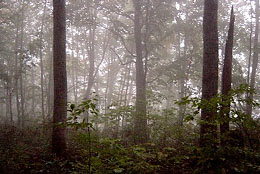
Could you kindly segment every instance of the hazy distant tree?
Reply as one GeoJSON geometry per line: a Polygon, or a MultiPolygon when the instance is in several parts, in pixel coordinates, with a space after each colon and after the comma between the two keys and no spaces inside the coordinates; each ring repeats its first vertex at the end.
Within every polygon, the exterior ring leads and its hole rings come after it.
{"type": "MultiPolygon", "coordinates": [[[[218,0],[205,0],[204,5],[203,29],[203,39],[204,43],[203,48],[203,65],[202,88],[202,99],[208,101],[215,96],[216,96],[218,88],[218,61],[219,63],[218,56],[218,27],[217,23],[218,17],[217,18],[218,12],[218,0]]],[[[216,115],[216,110],[209,111],[208,108],[202,108],[201,115],[201,119],[202,121],[200,129],[200,144],[202,147],[205,146],[210,145],[210,140],[216,138],[217,134],[217,127],[214,123],[214,119],[216,115]]]]}
{"type": "MultiPolygon", "coordinates": [[[[94,78],[95,72],[95,48],[96,44],[95,40],[96,34],[96,26],[95,24],[91,24],[91,26],[89,26],[89,31],[88,40],[89,42],[87,46],[87,50],[89,65],[88,81],[87,86],[85,97],[87,99],[89,99],[90,98],[91,90],[94,85],[95,77],[94,78]]],[[[90,17],[93,23],[95,23],[96,14],[95,9],[89,8],[90,17]]]]}
{"type": "MultiPolygon", "coordinates": [[[[233,45],[234,25],[235,17],[233,11],[233,7],[231,11],[229,30],[228,33],[228,37],[226,42],[225,53],[224,64],[222,76],[222,94],[226,96],[228,96],[231,89],[232,75],[232,63],[233,45]]],[[[229,117],[230,107],[230,103],[225,103],[225,105],[222,109],[222,117],[223,121],[220,127],[222,137],[221,138],[221,144],[224,145],[225,145],[226,139],[226,137],[225,137],[229,130],[229,120],[228,122],[229,117]]],[[[225,102],[225,97],[224,100],[225,102]]]]}
{"type": "Polygon", "coordinates": [[[141,22],[142,16],[141,4],[139,0],[135,0],[133,1],[134,5],[134,34],[136,50],[136,112],[134,124],[134,135],[135,143],[140,144],[147,142],[147,128],[146,107],[146,80],[145,75],[143,58],[142,49],[143,48],[142,41],[142,36],[141,29],[142,31],[142,26],[141,22]]]}
{"type": "Polygon", "coordinates": [[[44,10],[42,18],[41,28],[40,33],[40,52],[39,50],[40,58],[40,66],[41,72],[40,76],[41,80],[41,104],[42,118],[44,121],[45,117],[45,111],[44,106],[45,108],[44,101],[44,77],[43,60],[43,53],[42,49],[43,45],[43,32],[44,32],[43,30],[45,21],[45,17],[46,9],[47,0],[45,0],[44,5],[44,10]]]}
{"type": "MultiPolygon", "coordinates": [[[[252,71],[251,75],[250,88],[253,89],[255,88],[256,74],[258,63],[258,44],[259,28],[259,0],[256,0],[255,12],[256,14],[256,20],[255,33],[253,54],[252,71]]],[[[252,104],[248,104],[247,107],[247,114],[251,116],[252,114],[252,104]]],[[[253,94],[252,92],[249,96],[249,99],[252,100],[253,100],[253,94]]]]}
{"type": "Polygon", "coordinates": [[[52,151],[58,155],[63,155],[66,149],[65,131],[65,127],[57,124],[60,123],[64,123],[66,119],[66,115],[67,109],[66,110],[67,102],[67,88],[66,65],[66,23],[65,4],[65,0],[53,0],[53,18],[54,22],[53,49],[53,56],[54,60],[53,64],[54,70],[53,68],[54,82],[54,103],[53,120],[53,124],[52,147],[52,151]]]}

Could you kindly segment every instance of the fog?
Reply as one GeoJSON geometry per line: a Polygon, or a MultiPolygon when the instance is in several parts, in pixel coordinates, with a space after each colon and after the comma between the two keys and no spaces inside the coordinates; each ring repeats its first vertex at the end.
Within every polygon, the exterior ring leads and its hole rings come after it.
{"type": "Polygon", "coordinates": [[[259,134],[259,99],[258,37],[259,23],[258,0],[100,0],[1,0],[0,5],[0,155],[0,173],[134,173],[217,173],[221,171],[225,173],[259,173],[259,134]],[[234,33],[231,29],[232,20],[231,10],[233,6],[234,12],[234,33]],[[207,13],[206,3],[209,3],[209,24],[205,17],[207,13]],[[232,79],[223,73],[228,65],[232,79]],[[53,2],[57,2],[57,19],[53,15],[55,11],[53,2]],[[224,85],[229,82],[230,89],[223,93],[224,85]],[[66,15],[60,6],[65,2],[66,15]],[[231,65],[224,64],[229,55],[231,65]],[[209,145],[210,153],[205,148],[203,144],[209,145]],[[215,21],[213,13],[218,8],[215,21]],[[232,41],[232,45],[228,51],[228,44],[232,41]],[[205,132],[212,138],[205,138],[205,132]],[[227,130],[222,125],[227,125],[227,130]]]}

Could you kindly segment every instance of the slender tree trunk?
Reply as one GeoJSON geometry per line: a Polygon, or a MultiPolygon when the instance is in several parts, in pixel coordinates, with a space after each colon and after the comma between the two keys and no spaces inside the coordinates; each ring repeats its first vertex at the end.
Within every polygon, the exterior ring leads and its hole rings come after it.
{"type": "MultiPolygon", "coordinates": [[[[181,58],[181,40],[180,38],[179,47],[179,58],[181,59],[180,62],[181,72],[181,76],[179,82],[179,89],[180,89],[179,93],[179,97],[180,101],[184,96],[185,98],[185,77],[186,73],[185,68],[186,70],[185,65],[186,54],[187,36],[185,32],[184,46],[183,55],[181,58]]],[[[186,106],[184,105],[179,105],[178,121],[180,126],[183,126],[184,114],[186,106]]]]}
{"type": "Polygon", "coordinates": [[[19,33],[19,24],[20,18],[18,15],[17,20],[16,36],[15,41],[15,91],[16,101],[17,117],[18,121],[18,125],[19,127],[21,123],[20,112],[20,105],[19,88],[19,65],[18,60],[19,62],[18,52],[19,48],[18,50],[19,33]]]}
{"type": "MultiPolygon", "coordinates": [[[[180,87],[179,96],[180,101],[185,95],[185,81],[183,76],[179,81],[179,89],[180,87]]],[[[182,126],[183,126],[184,115],[185,107],[184,105],[179,105],[179,109],[178,113],[179,111],[178,116],[179,120],[177,121],[179,121],[179,125],[182,126]]]]}
{"type": "MultiPolygon", "coordinates": [[[[48,111],[48,118],[49,120],[51,116],[53,111],[53,107],[54,103],[53,104],[54,99],[54,95],[53,91],[54,93],[53,74],[53,62],[51,50],[51,42],[50,40],[48,44],[49,46],[48,50],[49,64],[49,69],[48,80],[49,78],[48,83],[48,91],[47,95],[48,99],[48,107],[47,105],[48,111]]],[[[51,41],[51,38],[50,39],[51,41]]]]}
{"type": "Polygon", "coordinates": [[[43,31],[45,19],[46,8],[47,0],[45,0],[44,5],[44,10],[42,20],[40,34],[40,64],[41,74],[40,72],[41,80],[41,102],[42,118],[44,122],[45,118],[45,111],[44,107],[45,109],[44,98],[44,76],[43,59],[42,51],[43,43],[42,45],[43,39],[43,31]]]}
{"type": "Polygon", "coordinates": [[[138,0],[133,0],[134,6],[134,34],[136,50],[136,112],[134,122],[134,140],[136,144],[142,144],[147,142],[148,138],[147,125],[146,104],[146,83],[144,67],[142,48],[142,35],[141,31],[142,27],[141,22],[142,15],[141,6],[141,2],[138,0]]]}
{"type": "Polygon", "coordinates": [[[11,80],[8,76],[6,90],[6,120],[10,120],[8,121],[12,124],[13,123],[13,119],[12,106],[12,89],[11,80]]]}
{"type": "MultiPolygon", "coordinates": [[[[255,9],[256,13],[256,23],[255,30],[254,47],[253,57],[252,68],[251,79],[250,84],[250,88],[253,89],[255,88],[255,84],[256,74],[258,63],[258,44],[259,28],[259,0],[256,0],[256,5],[255,9]]],[[[252,104],[250,103],[248,104],[247,105],[247,114],[250,116],[252,116],[252,104]]],[[[252,100],[253,100],[253,93],[249,94],[249,99],[252,100]]]]}
{"type": "Polygon", "coordinates": [[[127,105],[126,103],[127,107],[131,102],[133,94],[133,90],[134,82],[132,79],[130,83],[129,93],[127,101],[127,105]]]}
{"type": "Polygon", "coordinates": [[[125,92],[124,105],[127,106],[128,93],[129,89],[130,82],[131,76],[131,64],[130,64],[127,69],[127,79],[125,92]]]}
{"type": "Polygon", "coordinates": [[[21,126],[24,127],[25,121],[25,100],[24,98],[25,96],[23,76],[23,48],[24,50],[23,46],[24,38],[23,40],[24,34],[24,0],[23,1],[22,13],[21,30],[21,36],[20,45],[20,49],[22,52],[19,59],[19,64],[20,64],[19,68],[20,78],[19,77],[20,82],[19,85],[20,83],[20,87],[21,103],[21,126]]]}
{"type": "MultiPolygon", "coordinates": [[[[218,26],[217,22],[218,16],[217,18],[218,12],[218,0],[205,0],[204,5],[203,29],[203,39],[204,43],[203,56],[203,65],[202,88],[202,99],[206,101],[211,101],[209,100],[217,95],[218,87],[218,61],[219,63],[218,55],[218,26]]],[[[207,108],[202,108],[201,115],[201,119],[202,121],[200,129],[200,143],[201,147],[210,146],[215,146],[215,141],[217,137],[217,125],[215,124],[216,114],[216,110],[210,110],[207,108]]]]}
{"type": "Polygon", "coordinates": [[[67,86],[66,63],[66,21],[65,4],[65,0],[53,0],[53,15],[54,29],[53,34],[54,32],[53,39],[53,67],[54,67],[53,71],[54,79],[54,100],[53,123],[52,146],[52,151],[59,156],[63,156],[66,151],[66,144],[65,133],[66,129],[64,125],[60,127],[59,123],[66,123],[67,103],[67,86]]]}
{"type": "MultiPolygon", "coordinates": [[[[248,66],[247,81],[248,86],[250,83],[250,74],[251,70],[250,72],[251,66],[252,50],[252,42],[253,26],[253,19],[252,21],[253,17],[253,11],[251,2],[250,0],[251,9],[250,13],[251,12],[250,30],[249,43],[249,51],[248,66]]],[[[249,97],[249,94],[247,94],[247,97],[249,97]]]]}
{"type": "Polygon", "coordinates": [[[31,113],[34,118],[35,118],[35,72],[34,67],[32,67],[31,72],[31,77],[32,91],[32,98],[31,109],[31,113]]]}
{"type": "MultiPolygon", "coordinates": [[[[13,94],[12,96],[13,92],[13,80],[12,82],[13,77],[13,73],[14,73],[12,69],[10,70],[8,70],[7,73],[6,90],[6,121],[7,121],[13,125],[14,120],[13,117],[13,99],[12,101],[13,94]]],[[[12,67],[13,65],[13,61],[7,60],[7,67],[12,67]]]]}
{"type": "Polygon", "coordinates": [[[220,124],[221,138],[221,145],[224,146],[227,144],[227,134],[229,131],[229,121],[230,103],[225,98],[225,96],[228,96],[231,89],[232,75],[232,59],[233,47],[233,43],[234,27],[235,17],[233,13],[233,7],[232,7],[230,19],[229,29],[228,33],[228,37],[226,42],[225,53],[224,63],[222,77],[222,95],[224,95],[223,101],[225,102],[225,106],[223,106],[221,111],[222,117],[223,120],[221,126],[220,124]]]}
{"type": "Polygon", "coordinates": [[[94,78],[95,62],[95,35],[96,29],[94,25],[93,27],[91,27],[89,35],[90,43],[88,51],[89,65],[89,72],[88,83],[86,93],[86,99],[89,99],[90,98],[91,90],[94,84],[94,78]]]}
{"type": "Polygon", "coordinates": [[[105,114],[107,114],[108,106],[109,105],[107,101],[108,97],[108,93],[109,83],[110,75],[111,69],[110,71],[111,61],[110,60],[112,59],[108,58],[108,63],[107,67],[108,65],[107,79],[105,91],[105,100],[104,98],[105,102],[104,100],[105,110],[105,114]]]}

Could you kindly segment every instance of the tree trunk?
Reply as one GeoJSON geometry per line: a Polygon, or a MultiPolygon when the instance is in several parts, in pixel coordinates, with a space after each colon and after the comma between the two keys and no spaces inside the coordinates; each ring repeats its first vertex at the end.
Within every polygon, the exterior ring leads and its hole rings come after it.
{"type": "Polygon", "coordinates": [[[221,145],[224,146],[227,144],[227,134],[229,131],[229,121],[230,103],[225,98],[225,96],[228,96],[231,89],[232,75],[232,61],[233,45],[234,25],[235,17],[233,13],[233,7],[232,7],[230,19],[229,29],[228,33],[228,37],[226,42],[225,53],[224,63],[222,77],[222,95],[224,96],[223,100],[225,103],[221,111],[222,116],[221,118],[223,119],[220,126],[221,136],[221,145]]]}
{"type": "Polygon", "coordinates": [[[53,111],[53,107],[54,103],[53,104],[54,98],[53,100],[54,96],[54,95],[53,91],[54,93],[53,74],[53,63],[51,49],[51,37],[48,43],[48,48],[49,46],[48,50],[49,64],[49,69],[48,80],[49,78],[48,85],[48,91],[47,95],[48,99],[48,119],[50,119],[53,111]]]}
{"type": "Polygon", "coordinates": [[[94,62],[95,58],[95,45],[94,41],[95,37],[95,28],[91,29],[90,30],[90,39],[91,41],[89,50],[88,54],[89,60],[89,72],[88,83],[86,93],[86,99],[89,99],[90,97],[91,90],[94,84],[94,72],[95,66],[94,62]]]}
{"type": "MultiPolygon", "coordinates": [[[[217,18],[218,10],[218,0],[205,0],[204,5],[203,29],[203,39],[204,43],[203,56],[203,65],[202,88],[202,100],[208,101],[217,95],[218,85],[218,27],[217,22],[218,16],[217,18]]],[[[200,129],[200,146],[202,147],[214,145],[215,140],[217,137],[217,125],[215,124],[216,110],[208,110],[208,108],[202,108],[201,115],[201,119],[202,121],[200,129]]]]}
{"type": "Polygon", "coordinates": [[[43,34],[44,22],[45,18],[46,8],[47,0],[45,0],[44,5],[44,10],[42,20],[41,26],[40,37],[40,66],[41,74],[40,72],[41,84],[41,102],[42,118],[44,122],[45,119],[45,111],[44,106],[45,108],[44,101],[44,76],[43,61],[42,50],[43,34]]]}
{"type": "Polygon", "coordinates": [[[52,151],[59,156],[65,155],[66,147],[65,133],[66,129],[64,125],[62,126],[57,124],[66,122],[67,104],[67,86],[66,63],[66,23],[65,4],[65,0],[53,0],[53,15],[54,29],[53,34],[54,32],[53,39],[53,64],[54,86],[54,100],[53,123],[52,146],[52,151]]]}
{"type": "Polygon", "coordinates": [[[31,109],[31,113],[34,118],[35,116],[35,72],[34,67],[32,67],[31,72],[31,77],[32,91],[32,98],[31,109]]]}
{"type": "MultiPolygon", "coordinates": [[[[181,101],[183,97],[184,99],[185,93],[185,82],[184,77],[181,77],[180,81],[179,79],[179,87],[180,89],[179,94],[179,98],[181,101]]],[[[183,105],[179,105],[178,117],[178,121],[180,126],[183,126],[183,123],[185,111],[185,106],[183,105]]]]}
{"type": "Polygon", "coordinates": [[[146,143],[148,139],[147,130],[147,125],[146,106],[146,81],[145,76],[143,59],[142,50],[142,35],[141,31],[142,27],[141,22],[142,16],[141,5],[139,0],[133,0],[134,6],[134,34],[136,50],[136,111],[134,123],[134,140],[136,144],[141,144],[146,143]]]}
{"type": "Polygon", "coordinates": [[[22,16],[21,23],[21,35],[20,46],[21,54],[19,60],[19,71],[20,77],[19,75],[20,79],[19,77],[20,83],[19,83],[20,85],[20,89],[21,101],[20,105],[21,103],[21,127],[24,127],[25,121],[25,97],[24,99],[25,95],[23,78],[23,45],[24,29],[24,0],[23,0],[22,9],[22,14],[21,18],[22,16]]]}
{"type": "MultiPolygon", "coordinates": [[[[90,26],[89,33],[89,37],[88,50],[89,68],[89,73],[87,86],[85,98],[88,100],[90,98],[91,90],[94,84],[94,80],[95,64],[95,42],[96,32],[96,28],[95,24],[92,25],[94,26],[90,26]]],[[[89,9],[92,14],[91,16],[91,20],[94,22],[96,16],[96,12],[91,12],[91,9],[89,9]]]]}
{"type": "MultiPolygon", "coordinates": [[[[179,42],[179,59],[181,59],[180,61],[181,73],[179,81],[179,99],[182,100],[185,96],[185,82],[186,70],[185,66],[187,66],[185,62],[187,58],[186,56],[187,48],[187,35],[185,31],[184,47],[183,51],[183,55],[181,58],[181,36],[178,37],[180,37],[179,42]]],[[[178,118],[178,124],[181,126],[183,126],[183,122],[186,108],[186,105],[179,105],[178,118]]]]}
{"type": "Polygon", "coordinates": [[[20,16],[18,16],[17,19],[16,37],[15,40],[15,93],[16,101],[17,117],[18,121],[18,125],[19,127],[21,123],[20,112],[20,105],[19,88],[19,65],[18,61],[19,63],[18,51],[19,49],[18,48],[19,32],[19,24],[20,16]]]}
{"type": "MultiPolygon", "coordinates": [[[[255,9],[256,13],[256,23],[255,32],[254,45],[253,60],[251,78],[250,84],[250,88],[253,89],[255,88],[255,82],[256,74],[258,63],[258,43],[259,27],[259,0],[256,0],[256,5],[255,9]]],[[[250,116],[252,116],[252,104],[250,103],[248,104],[247,105],[247,114],[250,116]]],[[[249,95],[249,100],[253,100],[253,93],[252,93],[250,94],[249,95]]]]}
{"type": "MultiPolygon", "coordinates": [[[[247,83],[249,86],[250,82],[250,74],[251,70],[250,72],[251,66],[252,50],[252,42],[253,26],[253,10],[251,2],[250,3],[251,8],[250,13],[251,11],[250,17],[251,15],[250,28],[249,43],[249,50],[248,65],[247,79],[247,83]]],[[[249,94],[247,94],[247,97],[249,97],[249,94]]]]}
{"type": "Polygon", "coordinates": [[[13,120],[12,105],[12,91],[11,78],[7,76],[6,94],[6,121],[11,122],[9,123],[13,124],[13,120]]]}

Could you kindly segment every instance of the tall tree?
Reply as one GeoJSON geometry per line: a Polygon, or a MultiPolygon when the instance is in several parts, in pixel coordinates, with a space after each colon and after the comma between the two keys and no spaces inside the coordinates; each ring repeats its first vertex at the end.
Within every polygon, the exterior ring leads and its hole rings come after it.
{"type": "MultiPolygon", "coordinates": [[[[233,45],[234,25],[235,17],[233,11],[233,7],[232,7],[230,19],[229,29],[228,33],[228,37],[226,42],[225,53],[224,63],[222,77],[222,94],[225,96],[228,96],[231,89],[232,75],[232,63],[233,45]]],[[[223,100],[224,102],[225,100],[225,104],[222,108],[222,110],[221,112],[223,121],[221,125],[220,124],[221,136],[221,145],[223,145],[223,147],[226,143],[226,136],[229,130],[229,117],[230,107],[230,103],[224,96],[223,100]]]]}
{"type": "Polygon", "coordinates": [[[25,1],[23,0],[22,3],[21,25],[21,30],[20,47],[20,51],[23,53],[20,55],[19,62],[20,66],[19,67],[19,74],[20,72],[19,81],[19,87],[21,99],[21,117],[21,126],[24,127],[25,121],[25,92],[24,87],[23,70],[24,70],[23,65],[24,67],[23,60],[24,56],[23,58],[24,52],[23,54],[24,48],[24,22],[25,14],[24,16],[25,10],[25,1]]]}
{"type": "MultiPolygon", "coordinates": [[[[256,17],[255,21],[256,19],[255,33],[253,54],[252,71],[251,75],[250,88],[253,89],[255,88],[255,84],[256,74],[258,63],[258,44],[259,28],[259,0],[256,0],[256,4],[255,9],[256,17]]],[[[247,105],[247,114],[251,116],[252,114],[252,104],[250,103],[248,104],[247,105]]],[[[253,93],[249,94],[249,99],[252,100],[253,100],[253,93]]]]}
{"type": "Polygon", "coordinates": [[[64,155],[66,148],[66,144],[65,133],[66,129],[64,126],[60,126],[59,123],[65,123],[66,119],[66,115],[67,109],[66,110],[67,102],[67,86],[66,63],[66,21],[65,4],[65,0],[53,0],[53,21],[54,25],[53,38],[53,64],[54,86],[54,100],[53,123],[52,146],[52,152],[60,156],[64,155]]]}
{"type": "Polygon", "coordinates": [[[142,41],[142,32],[141,34],[142,26],[141,22],[142,16],[141,3],[139,0],[133,0],[134,6],[134,36],[135,40],[136,58],[136,112],[134,124],[134,139],[136,144],[139,144],[146,143],[148,138],[147,133],[147,127],[146,108],[146,81],[144,67],[142,48],[143,48],[142,41]]]}
{"type": "MultiPolygon", "coordinates": [[[[205,0],[204,3],[203,31],[203,65],[202,88],[202,99],[206,101],[211,101],[209,100],[217,95],[218,87],[218,61],[219,63],[218,54],[218,22],[217,24],[218,16],[217,18],[218,12],[218,0],[205,0]]],[[[217,136],[217,126],[213,123],[216,115],[216,111],[203,107],[201,113],[201,119],[202,121],[200,129],[200,144],[202,147],[206,146],[211,145],[211,140],[214,140],[217,136]]]]}
{"type": "Polygon", "coordinates": [[[44,5],[44,10],[42,20],[40,34],[40,54],[39,52],[40,56],[40,66],[41,72],[40,76],[41,80],[41,102],[42,116],[43,121],[45,118],[45,111],[44,106],[45,108],[44,101],[44,77],[43,60],[43,55],[42,51],[43,41],[43,31],[45,19],[45,15],[46,11],[47,0],[45,0],[44,5]]]}

